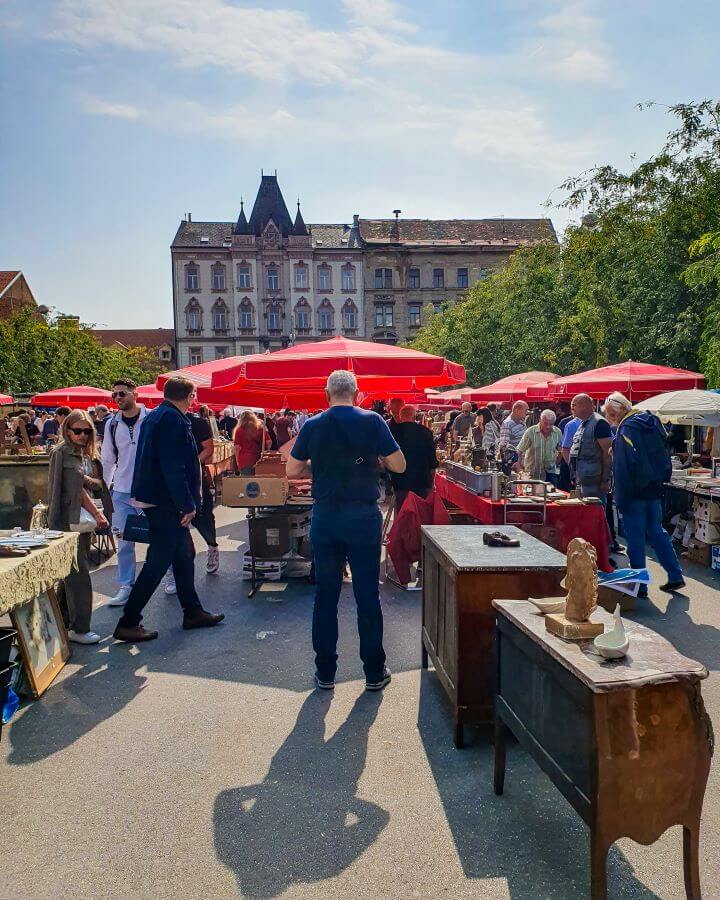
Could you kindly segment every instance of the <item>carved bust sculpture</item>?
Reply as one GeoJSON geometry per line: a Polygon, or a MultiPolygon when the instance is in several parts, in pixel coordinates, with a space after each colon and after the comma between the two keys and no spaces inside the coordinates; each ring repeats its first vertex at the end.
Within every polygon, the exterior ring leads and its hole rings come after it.
{"type": "Polygon", "coordinates": [[[568,592],[565,611],[565,615],[568,620],[576,622],[585,622],[597,605],[597,556],[596,549],[587,541],[581,538],[575,538],[568,544],[567,561],[567,572],[565,580],[565,585],[568,592]]]}

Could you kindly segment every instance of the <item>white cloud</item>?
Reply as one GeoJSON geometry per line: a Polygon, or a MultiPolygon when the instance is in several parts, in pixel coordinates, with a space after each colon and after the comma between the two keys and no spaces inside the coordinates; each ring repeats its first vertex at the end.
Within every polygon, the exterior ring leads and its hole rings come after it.
{"type": "Polygon", "coordinates": [[[564,80],[576,82],[611,83],[617,80],[617,68],[613,61],[603,34],[603,22],[588,12],[588,0],[572,0],[562,3],[556,12],[544,18],[540,23],[543,45],[540,63],[547,73],[564,80]]]}
{"type": "Polygon", "coordinates": [[[139,108],[129,104],[109,102],[100,98],[90,95],[82,98],[81,103],[83,110],[87,113],[92,115],[131,120],[140,118],[144,112],[139,108]]]}

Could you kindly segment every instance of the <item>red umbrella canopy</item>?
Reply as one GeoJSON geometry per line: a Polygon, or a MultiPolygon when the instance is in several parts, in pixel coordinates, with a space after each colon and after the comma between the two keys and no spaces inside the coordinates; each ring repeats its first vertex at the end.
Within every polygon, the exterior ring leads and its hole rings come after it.
{"type": "Polygon", "coordinates": [[[108,406],[113,405],[110,391],[90,386],[81,385],[70,387],[61,388],[34,395],[30,402],[33,406],[54,407],[65,405],[73,408],[86,409],[101,404],[108,406]]]}
{"type": "Polygon", "coordinates": [[[6,405],[10,405],[14,403],[14,400],[12,396],[0,393],[0,406],[6,405]]]}
{"type": "Polygon", "coordinates": [[[642,400],[668,391],[698,388],[704,388],[706,383],[705,377],[701,374],[687,370],[631,361],[627,361],[561,378],[548,382],[548,395],[554,399],[570,399],[577,394],[586,393],[594,399],[605,399],[612,391],[620,391],[631,400],[642,400]]]}
{"type": "Polygon", "coordinates": [[[473,389],[466,389],[463,393],[463,399],[473,402],[484,401],[511,402],[528,399],[528,388],[532,385],[549,381],[558,377],[554,373],[535,370],[508,376],[484,387],[473,389]]]}
{"type": "Polygon", "coordinates": [[[210,361],[166,372],[158,376],[155,384],[161,391],[168,378],[179,375],[187,378],[197,386],[209,387],[212,382],[213,376],[231,373],[226,375],[230,382],[234,381],[238,372],[242,370],[246,361],[257,357],[252,355],[227,357],[223,359],[210,361]]]}
{"type": "Polygon", "coordinates": [[[160,404],[164,398],[162,389],[157,388],[155,384],[139,385],[136,390],[136,395],[138,403],[142,404],[149,408],[154,408],[160,404]]]}
{"type": "Polygon", "coordinates": [[[336,337],[321,342],[296,345],[273,353],[245,357],[234,373],[229,369],[212,376],[212,387],[223,387],[246,380],[263,382],[280,381],[286,384],[299,381],[323,388],[328,375],[339,368],[355,372],[360,390],[373,392],[389,391],[391,396],[397,391],[408,393],[431,387],[462,383],[465,379],[464,367],[440,357],[396,346],[336,337]]]}

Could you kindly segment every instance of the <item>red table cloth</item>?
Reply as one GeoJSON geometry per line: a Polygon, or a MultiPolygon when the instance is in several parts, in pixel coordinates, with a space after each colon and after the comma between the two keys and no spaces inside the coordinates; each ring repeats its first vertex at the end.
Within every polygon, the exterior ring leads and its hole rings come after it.
{"type": "MultiPolygon", "coordinates": [[[[566,554],[569,542],[576,537],[584,538],[596,548],[598,568],[606,572],[612,571],[609,558],[609,546],[611,538],[604,509],[601,505],[565,506],[552,503],[547,504],[546,524],[556,532],[555,549],[566,554]]],[[[491,525],[503,524],[503,503],[494,501],[486,497],[475,495],[463,486],[449,480],[439,472],[435,479],[435,491],[445,501],[453,504],[477,520],[480,524],[491,525]]],[[[522,529],[523,525],[516,522],[520,519],[519,509],[512,508],[512,522],[522,529]]],[[[528,524],[536,524],[536,517],[528,517],[528,524]]]]}

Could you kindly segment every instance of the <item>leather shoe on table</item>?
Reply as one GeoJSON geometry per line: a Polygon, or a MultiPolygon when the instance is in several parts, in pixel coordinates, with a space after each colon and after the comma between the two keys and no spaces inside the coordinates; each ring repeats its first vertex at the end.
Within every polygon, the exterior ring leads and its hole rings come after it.
{"type": "Polygon", "coordinates": [[[142,625],[132,626],[124,626],[118,625],[115,630],[113,636],[117,640],[122,642],[135,643],[144,642],[156,639],[158,636],[158,631],[148,631],[142,625]]]}
{"type": "Polygon", "coordinates": [[[186,630],[209,627],[213,627],[219,623],[225,618],[224,614],[212,614],[204,610],[197,614],[183,619],[183,628],[186,630]]]}

